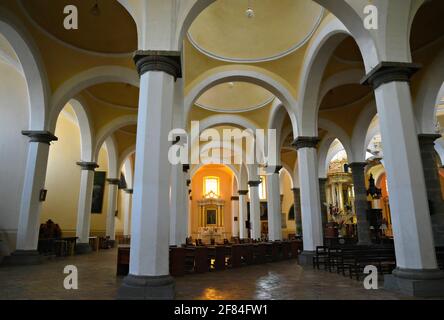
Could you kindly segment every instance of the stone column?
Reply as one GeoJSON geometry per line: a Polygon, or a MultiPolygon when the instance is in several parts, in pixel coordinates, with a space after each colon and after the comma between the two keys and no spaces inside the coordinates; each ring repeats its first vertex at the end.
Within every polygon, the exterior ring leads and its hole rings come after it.
{"type": "Polygon", "coordinates": [[[123,225],[123,235],[127,237],[131,236],[131,217],[132,205],[133,189],[126,189],[124,190],[125,194],[124,202],[123,225]]]}
{"type": "Polygon", "coordinates": [[[94,177],[95,169],[99,167],[96,162],[77,162],[77,164],[81,169],[81,173],[80,188],[78,206],[77,219],[76,236],[78,237],[76,247],[76,253],[81,254],[92,252],[89,244],[90,228],[91,217],[92,197],[94,182],[94,177]]]}
{"type": "Polygon", "coordinates": [[[44,189],[49,151],[50,142],[59,140],[52,133],[45,131],[23,131],[22,134],[30,138],[27,158],[26,169],[22,193],[17,234],[17,240],[16,251],[4,259],[4,264],[19,265],[37,264],[42,262],[42,258],[37,251],[39,232],[41,207],[42,201],[40,196],[44,189]]]}
{"type": "Polygon", "coordinates": [[[441,138],[441,135],[437,134],[420,134],[418,137],[419,141],[419,145],[423,167],[427,192],[430,213],[431,217],[435,246],[444,246],[444,202],[442,198],[440,180],[436,161],[435,140],[441,138]]]}
{"type": "Polygon", "coordinates": [[[251,233],[251,237],[253,240],[257,240],[261,239],[261,227],[260,208],[260,204],[259,191],[258,189],[261,182],[260,180],[258,181],[249,181],[248,183],[250,187],[249,193],[250,197],[250,213],[251,233]]]}
{"type": "Polygon", "coordinates": [[[367,192],[365,184],[365,168],[367,163],[356,162],[354,163],[350,163],[349,166],[351,168],[355,195],[354,202],[356,212],[357,222],[358,244],[361,245],[371,245],[370,230],[369,224],[367,218],[367,210],[368,206],[367,201],[367,192]]]}
{"type": "Polygon", "coordinates": [[[385,146],[384,151],[384,165],[387,173],[396,253],[397,267],[393,274],[385,278],[385,288],[400,291],[406,294],[417,296],[437,296],[444,295],[444,273],[437,268],[437,262],[436,258],[424,175],[414,117],[409,82],[410,77],[419,69],[418,65],[408,63],[382,62],[367,75],[362,83],[372,85],[374,89],[380,123],[382,141],[385,146]]]}
{"type": "Polygon", "coordinates": [[[248,192],[248,190],[238,190],[239,198],[239,238],[242,239],[247,239],[248,237],[248,231],[246,227],[247,215],[248,214],[247,207],[247,199],[246,199],[248,192]]]}
{"type": "Polygon", "coordinates": [[[232,237],[239,237],[239,228],[240,224],[239,217],[239,196],[232,196],[231,199],[232,220],[232,237]]]}
{"type": "Polygon", "coordinates": [[[138,127],[136,147],[136,156],[134,187],[131,242],[129,275],[125,278],[118,294],[119,298],[128,299],[173,299],[175,295],[175,287],[174,280],[169,274],[169,236],[170,222],[169,197],[171,165],[167,155],[169,150],[168,135],[172,126],[175,80],[181,76],[181,58],[179,52],[163,51],[137,51],[134,58],[137,68],[141,78],[138,117],[138,127]]]}
{"type": "Polygon", "coordinates": [[[296,148],[298,152],[298,164],[300,185],[302,221],[303,237],[303,252],[299,258],[299,264],[304,265],[311,264],[317,246],[323,246],[323,235],[320,204],[319,187],[317,164],[317,151],[316,147],[319,141],[318,137],[298,137],[293,144],[296,148]]]}
{"type": "Polygon", "coordinates": [[[172,165],[171,184],[171,201],[170,232],[169,237],[170,245],[177,246],[182,245],[185,241],[186,228],[187,224],[185,208],[185,200],[184,193],[186,193],[186,187],[184,179],[184,168],[182,164],[172,165]]]}
{"type": "Polygon", "coordinates": [[[300,189],[301,188],[293,188],[292,191],[293,191],[294,201],[295,225],[296,223],[296,233],[298,236],[302,236],[302,223],[301,208],[300,189]]]}
{"type": "Polygon", "coordinates": [[[118,185],[120,180],[116,178],[107,178],[108,186],[108,210],[106,224],[106,235],[111,241],[115,241],[115,214],[117,205],[117,201],[118,185]]]}
{"type": "Polygon", "coordinates": [[[267,176],[268,204],[268,241],[278,241],[282,240],[282,221],[280,189],[279,172],[282,168],[282,166],[276,166],[274,173],[267,176]]]}
{"type": "Polygon", "coordinates": [[[328,222],[327,201],[326,188],[327,178],[319,178],[319,186],[320,202],[321,214],[322,226],[325,227],[328,222]]]}

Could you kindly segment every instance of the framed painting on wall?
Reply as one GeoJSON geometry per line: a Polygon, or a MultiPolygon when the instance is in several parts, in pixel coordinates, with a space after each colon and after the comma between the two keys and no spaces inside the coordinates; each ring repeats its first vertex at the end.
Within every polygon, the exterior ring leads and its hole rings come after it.
{"type": "Polygon", "coordinates": [[[94,181],[92,199],[92,204],[91,213],[94,214],[101,214],[102,212],[104,195],[104,191],[106,178],[106,172],[98,171],[96,171],[94,175],[94,181]]]}

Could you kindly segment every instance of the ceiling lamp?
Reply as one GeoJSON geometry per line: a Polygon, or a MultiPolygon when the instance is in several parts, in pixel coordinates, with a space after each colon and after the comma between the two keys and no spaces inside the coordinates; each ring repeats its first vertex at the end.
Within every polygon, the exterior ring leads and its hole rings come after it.
{"type": "Polygon", "coordinates": [[[94,5],[90,10],[90,13],[95,16],[99,16],[101,13],[101,11],[98,4],[98,0],[96,0],[95,4],[94,5]]]}
{"type": "Polygon", "coordinates": [[[245,13],[248,19],[249,18],[253,18],[255,17],[255,13],[253,9],[252,10],[251,0],[249,0],[248,3],[248,7],[245,13]]]}

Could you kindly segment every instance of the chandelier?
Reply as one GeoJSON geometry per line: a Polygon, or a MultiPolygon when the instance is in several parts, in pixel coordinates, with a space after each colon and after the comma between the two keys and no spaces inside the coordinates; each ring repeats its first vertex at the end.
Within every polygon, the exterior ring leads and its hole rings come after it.
{"type": "Polygon", "coordinates": [[[94,6],[90,9],[90,13],[95,16],[99,16],[101,13],[101,11],[99,7],[98,0],[96,0],[94,6]]]}
{"type": "Polygon", "coordinates": [[[246,11],[245,12],[245,13],[248,19],[249,18],[254,18],[255,14],[254,10],[252,8],[251,1],[253,0],[248,0],[248,7],[246,11]]]}

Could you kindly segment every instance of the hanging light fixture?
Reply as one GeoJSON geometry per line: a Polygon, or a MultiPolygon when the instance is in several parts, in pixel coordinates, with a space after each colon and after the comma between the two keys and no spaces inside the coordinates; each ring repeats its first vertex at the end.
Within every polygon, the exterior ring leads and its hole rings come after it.
{"type": "Polygon", "coordinates": [[[90,9],[90,13],[95,16],[99,16],[101,13],[101,11],[98,4],[98,0],[96,0],[94,6],[90,9]]]}
{"type": "Polygon", "coordinates": [[[248,7],[245,13],[248,19],[249,18],[254,18],[255,14],[254,10],[252,8],[251,1],[253,0],[248,0],[248,7]]]}

